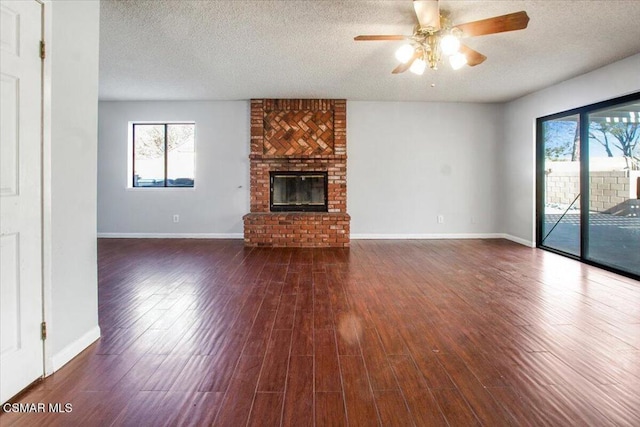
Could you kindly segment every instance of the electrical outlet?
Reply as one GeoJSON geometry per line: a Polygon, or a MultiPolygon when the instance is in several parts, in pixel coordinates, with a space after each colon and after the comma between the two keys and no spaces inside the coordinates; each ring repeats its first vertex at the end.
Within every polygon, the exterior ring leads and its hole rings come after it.
{"type": "Polygon", "coordinates": [[[173,217],[173,223],[179,223],[179,221],[180,219],[178,214],[174,214],[173,217]]]}
{"type": "Polygon", "coordinates": [[[477,222],[477,220],[475,216],[471,216],[470,221],[471,224],[476,224],[477,222]]]}
{"type": "Polygon", "coordinates": [[[439,224],[443,224],[444,222],[444,215],[438,215],[437,217],[437,221],[439,224]]]}

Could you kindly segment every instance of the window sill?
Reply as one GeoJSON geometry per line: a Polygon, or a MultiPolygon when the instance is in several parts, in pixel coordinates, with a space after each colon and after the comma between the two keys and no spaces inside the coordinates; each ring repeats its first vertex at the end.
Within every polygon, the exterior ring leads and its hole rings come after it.
{"type": "Polygon", "coordinates": [[[195,191],[197,187],[192,187],[126,187],[125,189],[126,191],[141,192],[148,192],[146,191],[155,192],[167,192],[165,191],[174,192],[195,191]]]}

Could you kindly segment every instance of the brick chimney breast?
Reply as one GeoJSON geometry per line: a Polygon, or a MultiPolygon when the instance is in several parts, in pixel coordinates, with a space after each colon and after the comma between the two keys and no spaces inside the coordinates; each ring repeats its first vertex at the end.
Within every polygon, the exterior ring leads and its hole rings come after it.
{"type": "Polygon", "coordinates": [[[350,240],[350,218],[346,211],[347,194],[346,187],[346,100],[324,99],[252,99],[251,103],[250,178],[250,213],[244,216],[244,240],[246,246],[303,247],[348,247],[350,240]],[[270,172],[298,172],[303,171],[327,172],[327,212],[270,212],[270,172]]]}

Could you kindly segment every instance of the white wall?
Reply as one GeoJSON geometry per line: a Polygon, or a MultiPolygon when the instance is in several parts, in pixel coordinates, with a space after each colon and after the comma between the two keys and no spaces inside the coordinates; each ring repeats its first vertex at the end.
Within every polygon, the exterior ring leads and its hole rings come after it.
{"type": "Polygon", "coordinates": [[[348,213],[352,216],[351,227],[352,237],[432,237],[436,235],[476,235],[502,232],[497,217],[500,183],[496,180],[498,163],[496,157],[499,141],[502,111],[499,105],[485,104],[390,102],[350,102],[347,107],[348,191],[348,213]],[[444,224],[437,223],[437,215],[444,215],[444,224]]]}
{"type": "Polygon", "coordinates": [[[99,10],[98,1],[55,1],[45,6],[51,8],[48,48],[50,71],[50,132],[45,152],[45,290],[47,301],[45,316],[49,325],[49,335],[47,343],[47,370],[57,369],[99,337],[97,302],[96,212],[97,122],[98,88],[99,10]]]}
{"type": "Polygon", "coordinates": [[[249,212],[249,145],[250,107],[248,101],[226,102],[99,102],[98,231],[100,235],[109,236],[139,235],[152,237],[168,234],[187,236],[241,237],[243,232],[242,216],[249,212]],[[127,188],[130,179],[127,175],[128,141],[128,125],[129,121],[196,121],[196,165],[195,188],[142,188],[127,188]],[[174,214],[180,215],[180,223],[173,223],[172,219],[174,214]]]}
{"type": "MultiPolygon", "coordinates": [[[[535,118],[640,90],[640,54],[506,104],[485,104],[347,101],[348,192],[347,211],[352,216],[351,237],[463,237],[504,236],[532,246],[534,241],[535,193],[535,118]],[[444,224],[437,223],[437,215],[444,215],[444,224]]],[[[243,231],[241,218],[249,209],[249,102],[222,102],[101,102],[99,129],[98,232],[105,235],[191,235],[240,237],[243,231]],[[196,186],[195,190],[127,189],[127,122],[135,120],[194,120],[197,124],[197,145],[196,186]],[[180,213],[181,222],[175,225],[170,218],[180,213]]]]}
{"type": "MultiPolygon", "coordinates": [[[[98,233],[105,236],[241,236],[243,232],[242,216],[249,211],[249,102],[99,102],[98,233]],[[192,120],[196,122],[196,189],[127,189],[127,122],[136,121],[167,121],[192,120]],[[172,223],[173,214],[180,214],[180,224],[172,223]]],[[[500,232],[494,211],[498,196],[495,150],[498,144],[500,110],[499,106],[479,104],[347,102],[348,210],[352,217],[352,234],[356,237],[373,236],[412,236],[430,234],[475,234],[500,232]],[[438,214],[445,215],[445,224],[436,224],[438,214]]]]}
{"type": "Polygon", "coordinates": [[[500,205],[504,206],[499,219],[505,233],[533,244],[535,240],[535,124],[536,118],[606,100],[635,92],[640,90],[640,54],[638,54],[597,70],[558,84],[511,102],[504,106],[503,132],[499,149],[500,161],[499,168],[501,175],[499,180],[505,183],[500,205]]]}

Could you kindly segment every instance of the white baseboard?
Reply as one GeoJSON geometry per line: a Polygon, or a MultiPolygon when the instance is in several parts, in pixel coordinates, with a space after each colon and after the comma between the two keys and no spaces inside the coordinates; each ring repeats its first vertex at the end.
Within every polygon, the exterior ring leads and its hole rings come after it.
{"type": "Polygon", "coordinates": [[[502,234],[501,237],[508,240],[521,244],[528,247],[535,248],[536,246],[534,241],[524,239],[508,234],[502,234]]]}
{"type": "Polygon", "coordinates": [[[53,372],[57,371],[72,359],[79,354],[95,341],[100,338],[100,330],[99,326],[95,326],[95,327],[67,346],[57,353],[53,355],[51,359],[52,363],[53,372]]]}
{"type": "MultiPolygon", "coordinates": [[[[523,239],[509,234],[501,233],[428,233],[424,234],[394,233],[352,233],[349,237],[353,240],[371,240],[375,239],[384,240],[415,240],[454,239],[489,239],[502,238],[530,247],[535,247],[535,243],[529,240],[523,239]]],[[[163,239],[176,238],[199,239],[244,239],[243,233],[97,233],[97,238],[152,238],[163,239]]]]}
{"type": "Polygon", "coordinates": [[[430,240],[439,239],[478,239],[499,238],[503,238],[504,235],[499,233],[466,233],[434,234],[400,234],[392,233],[386,234],[372,233],[367,233],[357,234],[357,233],[350,236],[352,240],[383,239],[405,240],[414,239],[430,240]]]}
{"type": "Polygon", "coordinates": [[[493,239],[502,238],[530,247],[535,247],[534,242],[503,233],[460,233],[438,234],[399,234],[391,233],[387,234],[369,233],[365,233],[359,234],[357,233],[350,236],[352,240],[360,240],[377,239],[384,240],[388,239],[397,240],[401,240],[420,239],[424,240],[447,239],[493,239]]]}
{"type": "Polygon", "coordinates": [[[156,238],[160,239],[175,238],[204,239],[243,239],[244,237],[243,233],[97,233],[97,238],[156,238]]]}

